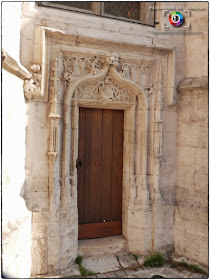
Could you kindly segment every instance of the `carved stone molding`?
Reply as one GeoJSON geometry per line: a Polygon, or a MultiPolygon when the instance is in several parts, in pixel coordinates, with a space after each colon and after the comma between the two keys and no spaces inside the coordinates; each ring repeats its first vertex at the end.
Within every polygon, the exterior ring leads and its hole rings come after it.
{"type": "Polygon", "coordinates": [[[189,78],[185,79],[178,84],[178,92],[181,93],[185,91],[201,90],[205,90],[208,89],[208,78],[206,77],[203,77],[199,78],[189,78]]]}

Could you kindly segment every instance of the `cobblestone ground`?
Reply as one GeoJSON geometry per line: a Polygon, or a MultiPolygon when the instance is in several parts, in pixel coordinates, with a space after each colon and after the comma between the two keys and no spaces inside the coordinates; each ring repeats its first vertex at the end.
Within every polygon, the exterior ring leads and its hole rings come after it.
{"type": "Polygon", "coordinates": [[[78,279],[82,278],[99,279],[103,279],[107,278],[108,279],[124,279],[128,278],[133,279],[133,278],[140,279],[157,279],[161,278],[170,279],[170,278],[175,279],[204,279],[204,278],[208,279],[208,276],[197,273],[195,273],[185,270],[180,271],[165,266],[160,268],[146,269],[139,268],[135,269],[123,269],[115,271],[104,273],[99,273],[93,276],[85,276],[87,277],[79,276],[74,276],[64,277],[67,278],[74,278],[78,279]]]}
{"type": "Polygon", "coordinates": [[[76,264],[74,270],[74,274],[76,273],[78,275],[66,275],[65,278],[75,278],[106,279],[104,278],[113,279],[119,278],[123,279],[130,278],[130,279],[135,278],[141,279],[145,278],[154,279],[162,278],[169,279],[171,278],[176,279],[191,279],[189,278],[196,279],[208,278],[208,276],[206,275],[191,272],[191,271],[184,269],[171,268],[169,263],[159,268],[147,268],[143,266],[144,257],[140,257],[136,260],[133,255],[127,254],[123,254],[115,256],[108,256],[100,257],[84,258],[83,263],[84,267],[96,273],[95,275],[82,277],[76,264]]]}
{"type": "Polygon", "coordinates": [[[144,257],[141,257],[136,260],[133,255],[127,254],[119,255],[117,257],[114,255],[98,257],[90,257],[84,258],[82,264],[85,268],[94,272],[95,274],[92,276],[81,276],[78,265],[73,265],[69,271],[65,275],[59,276],[46,276],[43,278],[54,278],[77,279],[81,279],[85,278],[92,279],[129,279],[157,279],[161,278],[170,279],[204,279],[204,278],[208,279],[208,275],[204,275],[199,273],[195,273],[186,269],[171,268],[170,264],[166,264],[162,267],[158,268],[149,268],[142,265],[144,261],[144,257]]]}

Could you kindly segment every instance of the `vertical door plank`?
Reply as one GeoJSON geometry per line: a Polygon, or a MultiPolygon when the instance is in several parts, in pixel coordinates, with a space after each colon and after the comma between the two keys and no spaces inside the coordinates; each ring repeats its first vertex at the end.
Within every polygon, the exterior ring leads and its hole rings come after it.
{"type": "Polygon", "coordinates": [[[117,221],[121,220],[122,206],[122,183],[123,155],[123,142],[124,112],[120,110],[113,110],[112,132],[113,136],[113,143],[112,164],[112,202],[111,217],[112,221],[117,221]]]}
{"type": "Polygon", "coordinates": [[[82,166],[78,166],[77,168],[78,176],[78,210],[79,220],[79,224],[83,224],[84,222],[84,201],[85,181],[85,108],[80,108],[79,111],[79,132],[78,155],[78,159],[82,162],[82,166]]]}
{"type": "Polygon", "coordinates": [[[92,137],[92,112],[90,109],[86,109],[85,129],[85,183],[84,202],[84,221],[83,219],[84,224],[87,224],[89,222],[89,218],[91,213],[91,208],[90,201],[92,193],[90,192],[92,191],[91,188],[91,165],[92,157],[91,159],[92,137]]]}
{"type": "Polygon", "coordinates": [[[90,204],[89,206],[91,210],[89,214],[89,222],[91,223],[95,223],[100,222],[100,199],[101,177],[101,157],[102,135],[102,110],[100,109],[89,109],[92,110],[92,131],[91,152],[91,174],[89,175],[91,178],[91,184],[89,187],[90,193],[91,193],[89,202],[90,204]]]}
{"type": "Polygon", "coordinates": [[[112,171],[112,118],[112,110],[103,110],[103,114],[102,135],[102,168],[101,189],[101,217],[100,221],[102,222],[106,221],[107,222],[111,221],[111,199],[112,171]]]}

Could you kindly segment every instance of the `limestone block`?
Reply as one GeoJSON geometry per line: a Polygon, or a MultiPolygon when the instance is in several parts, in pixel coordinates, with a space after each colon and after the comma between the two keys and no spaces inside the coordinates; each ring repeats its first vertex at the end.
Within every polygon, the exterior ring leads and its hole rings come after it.
{"type": "MultiPolygon", "coordinates": [[[[185,255],[188,257],[196,260],[200,257],[199,254],[199,250],[200,246],[204,246],[207,247],[207,243],[206,242],[202,244],[202,239],[200,234],[193,232],[187,232],[186,234],[186,238],[185,255]]],[[[208,239],[204,240],[207,241],[207,240],[208,239]]]]}
{"type": "Polygon", "coordinates": [[[203,166],[207,172],[208,166],[208,153],[207,149],[203,148],[204,149],[196,149],[195,152],[195,162],[197,166],[203,166]]]}
{"type": "Polygon", "coordinates": [[[197,111],[198,117],[200,121],[206,120],[208,117],[208,95],[207,90],[202,93],[204,94],[199,94],[197,97],[197,111]]]}
{"type": "Polygon", "coordinates": [[[144,248],[144,241],[145,239],[144,232],[145,234],[144,230],[138,229],[140,228],[133,227],[129,227],[128,230],[128,244],[129,252],[136,253],[144,254],[145,249],[144,248]]]}
{"type": "Polygon", "coordinates": [[[164,234],[163,229],[158,229],[156,228],[154,232],[154,251],[157,251],[161,252],[163,251],[164,243],[164,234]]]}
{"type": "Polygon", "coordinates": [[[194,166],[189,164],[183,164],[179,163],[177,167],[177,186],[179,186],[185,188],[191,188],[194,184],[194,175],[195,171],[194,170],[194,166]],[[187,177],[186,175],[187,173],[187,177]]]}
{"type": "Polygon", "coordinates": [[[191,198],[192,199],[193,199],[192,194],[191,194],[189,189],[185,187],[178,187],[177,185],[176,192],[176,199],[178,203],[182,205],[182,204],[187,205],[187,203],[191,204],[192,202],[191,198]]]}
{"type": "Polygon", "coordinates": [[[164,186],[162,182],[161,181],[161,188],[160,190],[161,200],[164,206],[164,207],[168,205],[168,206],[172,207],[170,206],[174,207],[174,203],[176,200],[176,188],[173,184],[172,186],[168,185],[167,186],[167,182],[164,182],[164,186]]]}
{"type": "Polygon", "coordinates": [[[151,251],[152,245],[152,237],[153,239],[152,235],[152,231],[151,226],[150,228],[144,231],[144,237],[145,235],[144,244],[144,253],[147,254],[151,251]]]}
{"type": "Polygon", "coordinates": [[[178,123],[178,128],[177,143],[178,145],[187,146],[197,147],[201,147],[203,142],[202,138],[200,136],[202,132],[202,128],[199,122],[191,122],[191,124],[183,123],[179,122],[181,123],[178,123]]]}
{"type": "Polygon", "coordinates": [[[178,254],[183,255],[184,251],[185,253],[186,241],[186,232],[184,224],[184,221],[180,220],[181,219],[176,219],[175,225],[174,236],[175,244],[174,242],[175,248],[175,252],[178,254]]]}
{"type": "Polygon", "coordinates": [[[207,168],[202,168],[202,167],[198,169],[195,172],[195,183],[196,189],[200,191],[207,192],[208,186],[208,171],[204,169],[206,169],[207,168]]]}
{"type": "Polygon", "coordinates": [[[165,114],[165,125],[166,131],[177,131],[177,113],[172,111],[166,111],[165,114]]]}
{"type": "MultiPolygon", "coordinates": [[[[160,185],[160,189],[161,193],[165,188],[165,190],[169,188],[172,189],[176,183],[176,164],[174,160],[172,161],[171,161],[166,160],[161,162],[161,170],[160,185]]],[[[171,193],[172,194],[166,194],[170,196],[173,194],[171,193]]]]}
{"type": "Polygon", "coordinates": [[[163,138],[163,154],[165,158],[169,161],[175,160],[176,156],[176,132],[174,131],[170,132],[165,132],[163,138]]]}
{"type": "Polygon", "coordinates": [[[48,211],[49,206],[48,197],[48,192],[33,192],[33,210],[37,212],[38,211],[48,211]]]}
{"type": "Polygon", "coordinates": [[[164,229],[163,232],[163,246],[165,246],[166,251],[172,249],[174,246],[174,235],[173,228],[171,229],[164,229]]]}
{"type": "Polygon", "coordinates": [[[49,221],[48,220],[49,213],[47,212],[41,211],[43,212],[33,212],[33,217],[32,215],[33,223],[37,224],[41,223],[45,224],[49,221]]]}
{"type": "Polygon", "coordinates": [[[187,233],[189,232],[197,234],[202,234],[207,236],[208,232],[208,229],[206,225],[201,223],[198,221],[189,221],[187,222],[186,223],[186,229],[187,233]]]}
{"type": "Polygon", "coordinates": [[[191,90],[189,93],[188,91],[184,93],[186,94],[180,94],[179,97],[179,101],[177,111],[178,127],[179,129],[179,123],[182,122],[184,123],[192,121],[198,121],[197,110],[197,102],[198,98],[197,94],[191,94],[191,90]]]}
{"type": "Polygon", "coordinates": [[[164,205],[163,208],[163,228],[166,229],[173,229],[175,220],[175,211],[173,203],[172,205],[164,205]]]}
{"type": "Polygon", "coordinates": [[[48,190],[48,177],[35,177],[30,180],[31,182],[31,186],[30,186],[32,191],[35,192],[47,192],[48,190]]]}
{"type": "Polygon", "coordinates": [[[40,238],[38,239],[33,239],[32,242],[32,272],[31,270],[32,275],[41,274],[46,274],[47,272],[47,239],[45,238],[40,238]]]}
{"type": "Polygon", "coordinates": [[[195,163],[195,158],[197,154],[197,149],[196,149],[193,147],[182,146],[178,146],[177,151],[178,155],[177,153],[177,162],[184,163],[192,164],[195,163]]]}
{"type": "Polygon", "coordinates": [[[33,238],[47,238],[47,224],[37,223],[33,223],[32,234],[33,238]]]}
{"type": "Polygon", "coordinates": [[[145,215],[145,211],[141,210],[143,211],[138,211],[134,209],[129,209],[128,212],[128,226],[130,226],[142,229],[145,228],[145,219],[146,219],[145,215]]]}
{"type": "Polygon", "coordinates": [[[208,212],[206,207],[206,209],[201,207],[192,207],[191,205],[187,205],[187,203],[184,207],[183,205],[176,208],[176,221],[178,216],[180,220],[186,221],[184,220],[191,221],[198,221],[202,224],[208,225],[208,212]]]}
{"type": "Polygon", "coordinates": [[[187,46],[186,51],[186,57],[188,60],[188,62],[186,66],[186,71],[187,77],[198,77],[207,76],[208,70],[208,64],[206,58],[208,54],[208,49],[207,44],[202,37],[203,36],[197,36],[193,38],[186,38],[186,42],[187,46]],[[196,58],[194,59],[190,59],[192,56],[196,58]]]}

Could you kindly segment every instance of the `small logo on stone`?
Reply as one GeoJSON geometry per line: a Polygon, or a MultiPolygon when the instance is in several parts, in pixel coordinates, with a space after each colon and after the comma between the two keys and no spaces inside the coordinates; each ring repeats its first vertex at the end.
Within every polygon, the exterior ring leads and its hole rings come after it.
{"type": "Polygon", "coordinates": [[[176,26],[180,26],[183,22],[184,18],[182,14],[180,12],[174,11],[176,12],[172,12],[169,16],[169,21],[172,25],[178,27],[176,26]]]}

